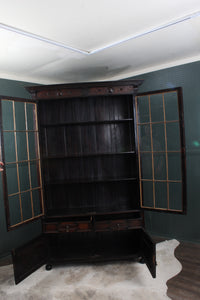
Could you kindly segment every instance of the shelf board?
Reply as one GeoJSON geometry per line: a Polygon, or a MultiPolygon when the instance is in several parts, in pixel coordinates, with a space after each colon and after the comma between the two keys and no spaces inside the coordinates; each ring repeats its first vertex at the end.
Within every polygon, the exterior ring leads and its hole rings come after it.
{"type": "Polygon", "coordinates": [[[76,184],[93,183],[111,182],[116,182],[133,181],[137,181],[137,178],[133,177],[129,177],[131,178],[111,178],[93,179],[80,179],[68,180],[56,181],[52,181],[44,183],[46,185],[59,185],[72,184],[76,184]]]}
{"type": "MultiPolygon", "coordinates": [[[[45,221],[48,221],[49,217],[51,219],[60,218],[67,217],[65,218],[76,217],[83,217],[100,216],[104,216],[104,215],[108,216],[124,214],[137,213],[135,214],[141,213],[141,209],[136,209],[112,211],[96,212],[97,211],[84,212],[80,212],[80,208],[79,211],[79,213],[75,213],[71,211],[67,210],[66,213],[64,209],[59,210],[61,211],[57,210],[58,211],[53,210],[52,213],[48,212],[47,213],[45,217],[45,221]]],[[[142,216],[138,216],[137,219],[140,219],[141,217],[142,216]]]]}
{"type": "Polygon", "coordinates": [[[127,155],[136,154],[136,152],[134,151],[129,151],[125,152],[112,152],[90,153],[77,154],[61,155],[54,155],[43,157],[43,159],[57,159],[74,158],[79,158],[90,157],[107,156],[123,155],[127,155]]]}
{"type": "Polygon", "coordinates": [[[127,119],[122,119],[106,120],[89,121],[72,122],[55,123],[53,124],[40,124],[41,127],[51,127],[68,126],[75,126],[79,125],[83,126],[86,125],[90,125],[107,124],[111,124],[120,123],[129,122],[133,121],[133,118],[125,118],[127,119]]]}

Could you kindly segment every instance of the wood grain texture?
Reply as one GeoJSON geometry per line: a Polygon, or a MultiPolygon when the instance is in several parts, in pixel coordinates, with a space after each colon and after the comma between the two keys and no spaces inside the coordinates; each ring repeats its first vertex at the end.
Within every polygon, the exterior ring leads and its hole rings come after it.
{"type": "MultiPolygon", "coordinates": [[[[200,300],[200,244],[193,243],[189,242],[183,242],[181,241],[179,246],[175,250],[175,256],[179,261],[182,265],[182,269],[180,273],[174,277],[168,280],[167,284],[168,288],[167,295],[173,300],[200,300]]],[[[165,238],[159,237],[154,237],[153,239],[156,244],[165,240],[165,238]]]]}
{"type": "Polygon", "coordinates": [[[124,81],[104,82],[83,83],[75,84],[62,84],[58,85],[40,86],[27,87],[26,89],[31,93],[33,98],[42,99],[57,99],[68,98],[90,96],[95,95],[122,95],[131,94],[137,91],[138,86],[142,85],[143,80],[132,80],[126,81],[122,80],[124,81]]]}
{"type": "Polygon", "coordinates": [[[178,275],[171,279],[167,282],[168,288],[167,295],[173,300],[195,300],[200,299],[200,244],[186,243],[181,242],[179,246],[176,248],[175,253],[176,258],[181,262],[183,269],[178,275]]]}

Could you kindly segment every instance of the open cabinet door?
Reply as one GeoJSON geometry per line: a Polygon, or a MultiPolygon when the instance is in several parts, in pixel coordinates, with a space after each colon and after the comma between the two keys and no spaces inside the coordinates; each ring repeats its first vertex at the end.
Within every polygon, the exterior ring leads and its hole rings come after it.
{"type": "Polygon", "coordinates": [[[151,239],[148,234],[144,231],[141,237],[141,255],[149,270],[153,278],[157,277],[156,276],[156,249],[155,244],[151,239]]]}
{"type": "Polygon", "coordinates": [[[46,263],[49,257],[49,250],[47,240],[42,234],[41,236],[22,246],[13,250],[12,253],[14,271],[15,283],[17,284],[20,282],[40,267],[46,263]]]}
{"type": "Polygon", "coordinates": [[[44,215],[43,194],[40,159],[39,138],[37,115],[37,104],[30,100],[9,97],[2,97],[0,100],[0,151],[0,159],[4,164],[4,170],[2,174],[4,198],[7,226],[7,231],[12,230],[40,218],[44,215]]]}
{"type": "Polygon", "coordinates": [[[137,95],[135,100],[136,114],[137,142],[138,146],[139,175],[140,191],[140,205],[142,209],[173,213],[186,214],[186,170],[185,147],[182,90],[181,88],[174,88],[172,89],[148,92],[137,95]]]}
{"type": "MultiPolygon", "coordinates": [[[[40,160],[40,156],[37,117],[37,104],[33,101],[20,98],[4,97],[0,97],[0,159],[4,164],[4,169],[2,173],[3,189],[6,217],[8,231],[13,230],[21,226],[26,226],[27,223],[32,222],[44,216],[43,193],[40,160]]],[[[15,282],[18,283],[43,264],[44,264],[48,256],[48,247],[45,238],[42,236],[27,244],[12,251],[15,278],[15,282]]]]}

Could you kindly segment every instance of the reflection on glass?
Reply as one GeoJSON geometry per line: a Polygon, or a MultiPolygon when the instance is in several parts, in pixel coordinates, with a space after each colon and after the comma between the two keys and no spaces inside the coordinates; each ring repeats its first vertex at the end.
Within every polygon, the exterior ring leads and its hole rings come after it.
{"type": "Polygon", "coordinates": [[[142,153],[140,154],[141,168],[141,177],[144,179],[152,179],[152,157],[151,153],[142,153]]]}
{"type": "Polygon", "coordinates": [[[39,186],[38,176],[37,171],[37,163],[33,161],[34,162],[30,162],[31,179],[32,188],[35,188],[39,186]]]}
{"type": "Polygon", "coordinates": [[[154,206],[153,195],[153,182],[149,182],[143,181],[142,184],[142,188],[143,202],[143,206],[148,207],[152,207],[154,206]]]}
{"type": "Polygon", "coordinates": [[[150,125],[142,125],[138,126],[138,127],[140,134],[140,151],[151,151],[151,138],[150,129],[150,125]]]}
{"type": "Polygon", "coordinates": [[[17,145],[18,161],[21,161],[29,159],[27,157],[27,150],[26,133],[24,132],[18,132],[16,133],[17,141],[17,145]]]}
{"type": "Polygon", "coordinates": [[[170,205],[170,209],[181,210],[182,210],[182,183],[170,182],[169,185],[169,191],[170,205]]]}
{"type": "Polygon", "coordinates": [[[6,100],[2,100],[2,113],[3,121],[2,119],[3,125],[3,130],[14,130],[13,113],[13,102],[11,101],[6,100]]]}
{"type": "Polygon", "coordinates": [[[20,187],[21,191],[25,191],[30,189],[29,177],[28,164],[29,163],[19,163],[19,173],[20,183],[20,187]]]}
{"type": "Polygon", "coordinates": [[[154,178],[158,180],[164,180],[168,179],[166,177],[166,155],[162,153],[154,153],[154,178]]]}
{"type": "Polygon", "coordinates": [[[31,201],[31,197],[30,192],[26,192],[28,193],[22,193],[21,196],[22,209],[23,219],[24,221],[28,219],[32,218],[32,212],[31,201]]]}
{"type": "Polygon", "coordinates": [[[15,144],[15,140],[14,133],[12,132],[4,132],[4,148],[5,158],[5,162],[15,162],[16,160],[15,144]]]}
{"type": "Polygon", "coordinates": [[[155,182],[155,203],[157,208],[166,208],[166,210],[168,206],[167,199],[167,183],[165,182],[155,182]]]}
{"type": "Polygon", "coordinates": [[[27,121],[27,124],[28,128],[26,129],[31,130],[35,130],[35,121],[34,123],[35,115],[35,104],[27,103],[26,104],[27,121]]]}
{"type": "Polygon", "coordinates": [[[30,159],[35,159],[37,155],[36,154],[36,133],[34,132],[30,132],[28,133],[29,147],[29,151],[30,159]]]}
{"type": "Polygon", "coordinates": [[[156,151],[165,151],[165,137],[164,124],[152,124],[152,130],[153,146],[153,150],[156,151]]]}
{"type": "Polygon", "coordinates": [[[8,197],[9,206],[10,216],[10,225],[14,225],[21,222],[21,218],[20,207],[19,195],[14,195],[16,196],[12,196],[8,197]]]}
{"type": "Polygon", "coordinates": [[[11,165],[6,165],[6,171],[7,181],[7,185],[8,195],[12,194],[17,193],[19,192],[18,187],[17,170],[16,164],[9,164],[11,165]]]}
{"type": "Polygon", "coordinates": [[[155,94],[150,96],[151,113],[151,121],[154,122],[159,122],[164,120],[163,107],[163,101],[162,94],[155,94]]]}
{"type": "Polygon", "coordinates": [[[172,92],[166,93],[164,97],[165,101],[165,111],[166,121],[177,120],[179,120],[178,102],[178,96],[176,91],[172,92]]]}
{"type": "Polygon", "coordinates": [[[25,115],[24,103],[22,102],[15,102],[15,116],[16,130],[26,130],[25,115]]]}
{"type": "Polygon", "coordinates": [[[181,147],[180,142],[180,130],[179,123],[177,122],[175,123],[168,123],[166,124],[167,138],[167,147],[168,151],[180,151],[181,147]]]}
{"type": "Polygon", "coordinates": [[[148,96],[144,96],[140,97],[140,96],[136,99],[138,99],[137,106],[138,104],[139,118],[139,123],[144,123],[149,122],[149,103],[148,96]]]}
{"type": "Polygon", "coordinates": [[[181,154],[179,153],[168,153],[168,174],[169,180],[181,180],[182,176],[181,163],[181,154]]]}

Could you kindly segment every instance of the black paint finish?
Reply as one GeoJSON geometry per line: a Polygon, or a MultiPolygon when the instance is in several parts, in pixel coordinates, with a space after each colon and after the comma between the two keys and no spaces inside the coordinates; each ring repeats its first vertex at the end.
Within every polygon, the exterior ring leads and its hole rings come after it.
{"type": "Polygon", "coordinates": [[[153,244],[143,230],[143,214],[140,208],[139,195],[138,162],[135,138],[134,97],[137,87],[142,81],[125,82],[86,84],[76,85],[46,86],[29,89],[38,102],[38,113],[40,136],[40,143],[45,202],[45,216],[42,221],[43,225],[44,247],[37,244],[41,245],[40,240],[33,244],[33,251],[30,244],[16,251],[18,260],[14,259],[16,283],[20,281],[34,270],[33,265],[40,266],[41,262],[50,264],[68,262],[97,262],[128,259],[132,260],[142,255],[155,278],[155,250],[153,244]],[[26,258],[23,263],[23,253],[31,259],[32,250],[36,256],[38,251],[41,259],[30,264],[26,267],[26,258]],[[43,259],[44,254],[43,250],[47,252],[46,259],[43,259]]]}

